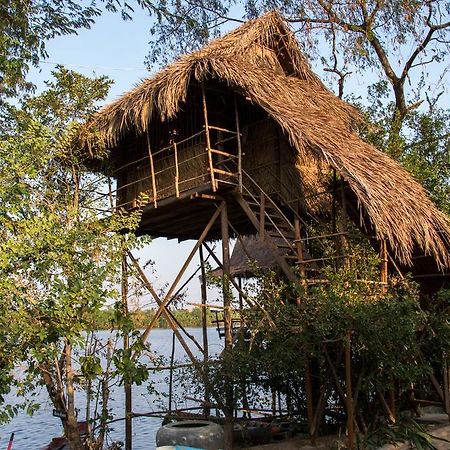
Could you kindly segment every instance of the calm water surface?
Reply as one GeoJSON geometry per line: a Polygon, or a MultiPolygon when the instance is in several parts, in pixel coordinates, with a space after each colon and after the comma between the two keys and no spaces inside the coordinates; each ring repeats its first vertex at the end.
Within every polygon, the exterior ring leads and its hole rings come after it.
{"type": "MultiPolygon", "coordinates": [[[[9,423],[0,427],[0,450],[6,449],[11,432],[16,433],[12,450],[33,450],[42,448],[50,442],[52,438],[62,435],[62,427],[59,419],[52,416],[53,407],[48,400],[46,390],[42,389],[38,394],[39,400],[42,404],[40,410],[30,417],[24,413],[20,414],[9,423]]],[[[154,450],[156,430],[161,426],[161,419],[144,417],[133,419],[133,450],[154,450]]],[[[156,396],[148,393],[146,382],[141,386],[133,386],[133,411],[137,413],[161,410],[161,405],[156,396]]],[[[167,329],[157,329],[152,331],[149,340],[152,350],[169,359],[172,346],[172,331],[167,329]]],[[[118,387],[113,390],[110,401],[110,406],[115,417],[124,417],[124,396],[122,387],[118,387]]],[[[223,344],[214,328],[208,328],[210,354],[217,354],[222,350],[223,344]]],[[[155,388],[159,391],[167,391],[167,385],[164,379],[168,372],[158,372],[151,375],[151,379],[155,384],[155,388]]],[[[110,435],[111,440],[124,440],[124,422],[120,421],[111,425],[113,429],[110,435]]],[[[178,386],[176,407],[193,406],[183,399],[183,386],[178,386]]],[[[177,341],[175,356],[176,361],[183,361],[187,359],[181,346],[177,341]]],[[[202,330],[198,328],[188,328],[187,330],[201,343],[202,330]]],[[[109,332],[99,332],[100,337],[107,340],[109,332]]],[[[81,419],[84,411],[80,411],[81,419]]],[[[195,348],[192,344],[191,349],[195,348]]]]}

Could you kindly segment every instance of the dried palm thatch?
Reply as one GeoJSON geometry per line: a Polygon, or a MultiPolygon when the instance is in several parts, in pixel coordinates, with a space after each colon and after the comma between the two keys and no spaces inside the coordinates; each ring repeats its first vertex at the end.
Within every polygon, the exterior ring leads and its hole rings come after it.
{"type": "MultiPolygon", "coordinates": [[[[99,112],[88,125],[111,148],[117,147],[125,133],[132,131],[137,134],[147,132],[153,116],[163,120],[173,118],[186,98],[189,82],[216,79],[224,82],[263,109],[281,126],[298,154],[298,167],[305,166],[305,160],[328,164],[339,172],[354,192],[361,208],[369,217],[378,238],[387,239],[398,260],[405,264],[412,264],[412,254],[418,247],[427,254],[432,255],[440,268],[450,267],[450,226],[448,218],[441,213],[428,198],[424,190],[397,162],[360,139],[356,133],[355,126],[361,119],[357,111],[327,90],[310,68],[300,50],[294,35],[278,13],[274,12],[247,23],[201,50],[182,57],[99,112]]],[[[89,149],[89,137],[85,142],[89,149]]]]}

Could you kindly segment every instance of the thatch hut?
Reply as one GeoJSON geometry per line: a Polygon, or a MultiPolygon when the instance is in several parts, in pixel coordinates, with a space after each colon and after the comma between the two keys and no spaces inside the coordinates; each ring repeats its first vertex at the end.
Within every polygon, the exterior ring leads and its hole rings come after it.
{"type": "MultiPolygon", "coordinates": [[[[270,233],[261,217],[271,212],[262,205],[271,206],[274,218],[271,224],[283,234],[283,227],[274,225],[281,215],[290,220],[297,216],[307,225],[312,217],[328,220],[332,215],[335,202],[333,192],[346,203],[347,215],[376,242],[386,242],[388,251],[397,264],[442,279],[441,271],[450,266],[450,227],[448,218],[435,207],[419,184],[397,162],[360,138],[357,129],[361,119],[357,110],[331,93],[311,70],[292,31],[277,12],[271,12],[238,28],[200,50],[183,56],[102,109],[89,123],[84,145],[95,160],[99,142],[109,150],[109,157],[100,167],[117,181],[117,206],[128,208],[144,206],[140,232],[182,239],[199,238],[219,199],[227,201],[229,221],[235,233],[251,234],[257,231],[270,233]],[[418,261],[427,262],[419,267],[418,261]]],[[[218,224],[208,230],[208,239],[220,237],[218,224]]],[[[291,241],[295,236],[285,233],[283,237],[291,241]]]]}

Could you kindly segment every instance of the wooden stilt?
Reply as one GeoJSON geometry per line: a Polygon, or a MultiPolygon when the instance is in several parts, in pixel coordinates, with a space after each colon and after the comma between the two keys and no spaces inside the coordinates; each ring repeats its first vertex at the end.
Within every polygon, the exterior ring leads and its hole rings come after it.
{"type": "Polygon", "coordinates": [[[176,335],[173,331],[172,338],[172,342],[171,357],[170,362],[169,383],[169,392],[168,405],[168,409],[169,415],[172,411],[173,387],[173,380],[174,360],[176,339],[176,335]]]}
{"type": "Polygon", "coordinates": [[[352,396],[352,385],[351,378],[352,374],[351,369],[351,332],[348,330],[347,334],[345,346],[345,362],[346,384],[346,392],[347,414],[347,424],[348,442],[347,446],[349,450],[353,450],[354,446],[355,439],[354,432],[354,412],[352,396]]]}
{"type": "MultiPolygon", "coordinates": [[[[225,351],[228,364],[231,364],[230,354],[233,342],[232,331],[232,312],[231,295],[229,282],[230,278],[230,263],[229,240],[228,219],[226,203],[223,203],[223,207],[220,214],[221,220],[222,256],[222,283],[223,293],[225,340],[225,351]]],[[[225,401],[226,405],[224,433],[225,435],[225,450],[229,450],[233,448],[233,388],[231,372],[233,368],[229,366],[225,368],[225,401]]]]}
{"type": "Polygon", "coordinates": [[[315,445],[315,440],[314,435],[315,435],[313,427],[314,416],[313,399],[313,393],[312,384],[311,371],[309,361],[307,361],[305,368],[305,389],[306,393],[307,413],[308,427],[312,445],[315,445]]]}
{"type": "Polygon", "coordinates": [[[450,416],[450,411],[449,380],[449,375],[448,366],[446,358],[444,358],[443,369],[443,386],[444,406],[444,410],[446,414],[450,416]]]}
{"type": "Polygon", "coordinates": [[[151,321],[143,333],[141,337],[142,340],[145,341],[153,328],[154,328],[160,316],[165,308],[170,302],[172,299],[172,295],[177,285],[190,263],[200,246],[203,242],[224,207],[224,202],[217,208],[195,245],[193,249],[186,260],[168,291],[151,321]]]}
{"type": "Polygon", "coordinates": [[[163,312],[170,327],[172,329],[181,345],[191,361],[194,367],[208,389],[210,393],[214,398],[217,407],[224,411],[226,410],[224,403],[222,402],[209,381],[205,376],[203,365],[195,357],[179,330],[171,315],[167,313],[167,309],[163,305],[162,301],[159,297],[154,288],[137,262],[136,259],[130,254],[131,263],[132,262],[138,273],[140,278],[159,306],[162,307],[163,312]]]}
{"type": "MultiPolygon", "coordinates": [[[[125,450],[132,450],[132,391],[131,382],[125,378],[124,386],[125,400],[125,450]]],[[[122,257],[122,286],[121,290],[123,314],[128,314],[128,280],[127,257],[125,252],[122,257]]],[[[129,336],[127,331],[123,337],[123,348],[126,355],[129,353],[129,336]]]]}
{"type": "MultiPolygon", "coordinates": [[[[208,351],[207,318],[207,292],[206,275],[205,262],[203,252],[203,247],[202,244],[199,248],[199,253],[201,269],[201,284],[202,310],[202,320],[203,342],[203,358],[205,374],[205,377],[208,377],[208,351]]],[[[205,393],[204,414],[207,419],[210,414],[210,398],[209,391],[207,386],[205,386],[205,393]]]]}

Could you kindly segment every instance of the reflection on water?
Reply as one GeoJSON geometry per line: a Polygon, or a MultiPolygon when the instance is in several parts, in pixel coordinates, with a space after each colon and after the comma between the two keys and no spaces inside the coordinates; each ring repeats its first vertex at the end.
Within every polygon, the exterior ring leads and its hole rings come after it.
{"type": "MultiPolygon", "coordinates": [[[[62,428],[59,419],[52,416],[53,407],[48,399],[46,391],[43,387],[37,397],[41,403],[41,409],[31,417],[24,413],[20,414],[9,423],[0,427],[0,449],[6,448],[11,432],[15,433],[13,450],[30,450],[39,449],[49,443],[52,438],[62,434],[62,428]]],[[[133,419],[133,450],[155,450],[155,440],[156,430],[160,427],[161,419],[157,418],[142,417],[133,419]]],[[[148,394],[146,382],[141,386],[133,386],[133,412],[142,413],[160,409],[160,405],[155,395],[148,394]]],[[[152,350],[168,359],[171,353],[172,339],[172,331],[167,329],[154,329],[151,334],[149,340],[152,350]]],[[[124,396],[122,387],[118,386],[112,390],[110,404],[115,417],[124,417],[124,396]]],[[[208,328],[209,350],[211,354],[219,354],[223,347],[223,342],[219,338],[214,328],[208,328]]],[[[151,381],[159,392],[167,392],[167,386],[164,380],[167,373],[157,372],[151,375],[151,381]]],[[[112,424],[111,440],[124,440],[124,421],[112,424]]],[[[187,359],[181,346],[177,342],[175,356],[176,361],[183,361],[187,359]]],[[[201,343],[202,330],[198,328],[188,328],[187,331],[191,334],[201,343]]],[[[191,403],[180,401],[183,397],[181,392],[177,392],[177,408],[192,406],[191,403]]],[[[109,332],[103,331],[98,333],[101,339],[106,341],[109,336],[109,332]]],[[[191,347],[194,353],[199,357],[199,352],[193,344],[191,347]]],[[[82,401],[83,396],[81,392],[77,398],[82,401]]],[[[79,411],[82,419],[83,411],[79,411]]],[[[12,402],[13,395],[8,399],[12,402]]],[[[179,390],[184,388],[179,385],[179,390]]]]}

